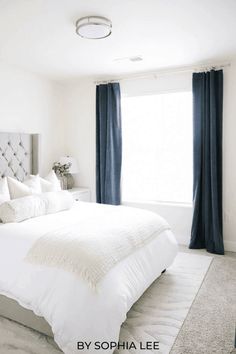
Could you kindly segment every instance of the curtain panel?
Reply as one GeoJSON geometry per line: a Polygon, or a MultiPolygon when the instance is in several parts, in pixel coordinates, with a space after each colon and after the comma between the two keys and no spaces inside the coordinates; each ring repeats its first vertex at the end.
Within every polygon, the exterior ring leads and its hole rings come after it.
{"type": "Polygon", "coordinates": [[[222,198],[222,122],[223,100],[223,70],[211,70],[210,72],[198,73],[194,73],[192,78],[193,96],[193,118],[194,152],[194,169],[193,200],[194,208],[191,235],[190,248],[196,249],[203,248],[212,253],[220,254],[224,254],[223,235],[222,198]]]}
{"type": "Polygon", "coordinates": [[[119,83],[110,83],[96,86],[96,190],[97,202],[105,204],[119,205],[121,201],[121,189],[120,185],[121,175],[122,149],[121,117],[121,102],[120,87],[119,83]]]}

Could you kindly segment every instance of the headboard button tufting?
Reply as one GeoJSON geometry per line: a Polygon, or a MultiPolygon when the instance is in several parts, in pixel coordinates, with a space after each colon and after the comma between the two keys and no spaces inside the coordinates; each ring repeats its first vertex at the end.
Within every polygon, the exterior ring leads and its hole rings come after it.
{"type": "Polygon", "coordinates": [[[9,176],[16,178],[21,181],[23,180],[33,172],[38,170],[39,160],[39,153],[38,149],[39,145],[39,138],[38,134],[13,133],[11,132],[7,133],[3,132],[0,132],[0,179],[9,176]]]}

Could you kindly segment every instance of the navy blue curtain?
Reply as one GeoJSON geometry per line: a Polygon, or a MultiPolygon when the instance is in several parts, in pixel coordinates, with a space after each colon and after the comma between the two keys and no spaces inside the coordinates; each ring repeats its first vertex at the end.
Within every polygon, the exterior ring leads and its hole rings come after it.
{"type": "Polygon", "coordinates": [[[96,188],[97,202],[105,204],[119,205],[121,200],[120,180],[121,178],[122,146],[121,123],[121,108],[120,87],[119,83],[110,83],[96,86],[96,188]]]}
{"type": "Polygon", "coordinates": [[[224,254],[222,216],[222,121],[223,99],[223,70],[211,70],[210,72],[202,73],[194,73],[192,81],[193,95],[193,116],[194,150],[194,172],[193,197],[194,209],[191,236],[190,248],[194,249],[205,248],[209,252],[219,254],[224,254]]]}

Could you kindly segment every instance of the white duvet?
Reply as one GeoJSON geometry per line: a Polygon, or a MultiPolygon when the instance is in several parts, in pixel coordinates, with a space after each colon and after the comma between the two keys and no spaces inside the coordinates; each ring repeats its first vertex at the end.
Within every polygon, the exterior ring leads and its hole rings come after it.
{"type": "MultiPolygon", "coordinates": [[[[142,294],[149,285],[161,274],[162,270],[170,266],[177,252],[177,245],[174,237],[170,230],[159,233],[147,244],[120,261],[104,276],[99,285],[99,291],[94,292],[84,280],[60,268],[37,265],[33,265],[24,261],[28,252],[36,241],[45,234],[75,222],[87,223],[96,223],[96,218],[100,219],[102,214],[106,216],[107,206],[88,203],[77,202],[71,210],[32,219],[19,223],[0,225],[0,293],[16,300],[24,307],[33,310],[36,315],[43,316],[51,326],[55,340],[64,353],[69,354],[78,353],[77,342],[90,342],[89,350],[84,350],[84,353],[98,353],[95,342],[118,342],[120,327],[126,318],[126,314],[132,305],[142,294]]],[[[110,207],[119,210],[126,207],[110,207]]]]}

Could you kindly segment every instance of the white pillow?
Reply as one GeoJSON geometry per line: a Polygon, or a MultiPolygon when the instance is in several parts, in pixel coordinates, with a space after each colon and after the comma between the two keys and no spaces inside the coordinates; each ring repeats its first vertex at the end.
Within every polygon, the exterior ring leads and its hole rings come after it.
{"type": "Polygon", "coordinates": [[[15,222],[19,222],[33,217],[44,215],[46,214],[46,210],[44,201],[40,197],[40,195],[32,195],[24,197],[10,200],[0,205],[0,218],[3,223],[15,222]]]}
{"type": "Polygon", "coordinates": [[[45,192],[60,191],[61,191],[61,185],[59,180],[56,175],[54,171],[53,170],[44,178],[42,178],[40,177],[41,188],[43,193],[45,192]]]}
{"type": "Polygon", "coordinates": [[[46,214],[56,213],[60,211],[69,209],[71,208],[73,203],[74,203],[74,199],[71,193],[67,192],[69,191],[62,191],[50,192],[41,194],[42,201],[43,199],[44,201],[46,210],[46,214]]]}
{"type": "Polygon", "coordinates": [[[30,188],[31,188],[32,192],[32,194],[38,194],[42,193],[42,191],[40,179],[39,175],[30,175],[30,176],[27,180],[26,179],[23,183],[30,188]]]}
{"type": "Polygon", "coordinates": [[[7,179],[5,176],[4,178],[0,180],[0,204],[1,204],[6,201],[9,200],[10,200],[9,188],[8,187],[7,179]]]}
{"type": "Polygon", "coordinates": [[[38,195],[33,195],[15,199],[7,201],[0,205],[0,218],[3,223],[15,222],[19,222],[31,218],[36,217],[69,209],[71,208],[74,201],[72,196],[70,192],[64,191],[57,192],[53,192],[45,193],[38,195]]]}
{"type": "Polygon", "coordinates": [[[19,198],[33,194],[31,188],[15,179],[10,177],[7,177],[7,180],[11,199],[19,198]]]}
{"type": "Polygon", "coordinates": [[[39,176],[29,176],[31,177],[23,182],[23,183],[11,177],[7,177],[7,180],[11,199],[21,198],[30,195],[35,194],[39,194],[42,192],[41,187],[39,176]]]}
{"type": "MultiPolygon", "coordinates": [[[[38,174],[37,177],[38,175],[41,191],[41,193],[50,192],[55,191],[56,188],[55,188],[54,184],[41,177],[38,174]]],[[[30,175],[31,178],[36,177],[35,175],[30,175]]]]}
{"type": "Polygon", "coordinates": [[[45,179],[40,177],[40,181],[41,187],[43,193],[48,192],[56,191],[55,190],[55,186],[50,182],[45,179]]]}

